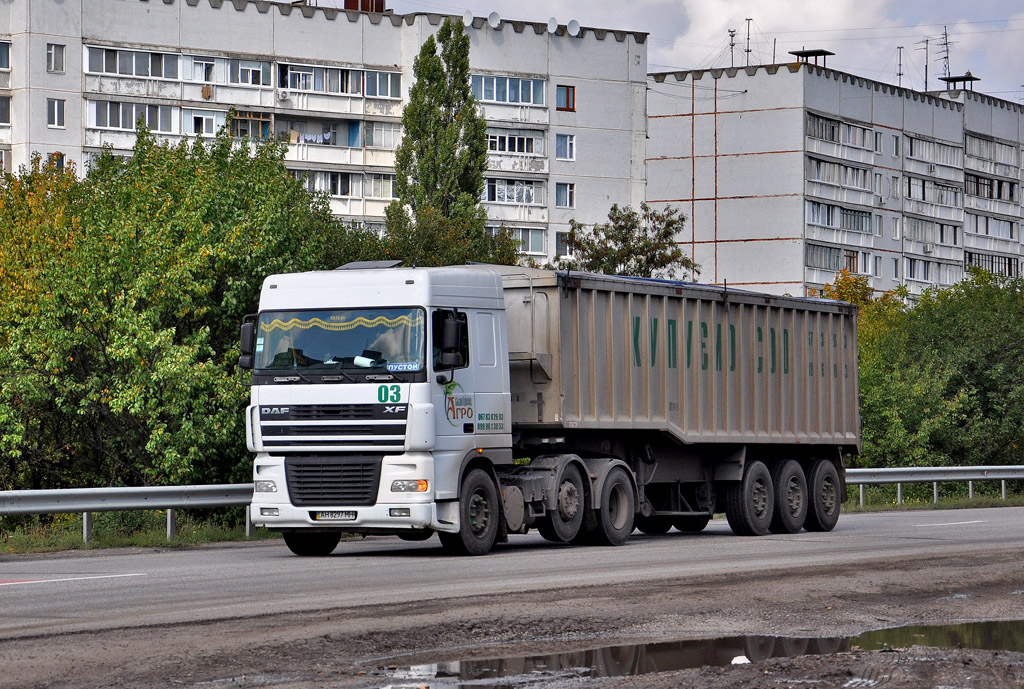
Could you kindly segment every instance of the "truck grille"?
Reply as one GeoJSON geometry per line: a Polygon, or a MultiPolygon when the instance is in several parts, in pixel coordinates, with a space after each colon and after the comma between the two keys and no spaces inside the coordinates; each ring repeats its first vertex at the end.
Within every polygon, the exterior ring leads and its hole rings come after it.
{"type": "Polygon", "coordinates": [[[372,506],[376,504],[382,456],[350,455],[344,456],[288,456],[285,460],[286,473],[290,502],[296,506],[372,506]]]}
{"type": "Polygon", "coordinates": [[[400,451],[404,449],[408,410],[407,405],[363,404],[305,405],[286,407],[260,407],[260,430],[264,447],[268,449],[322,449],[354,451],[400,451]]]}

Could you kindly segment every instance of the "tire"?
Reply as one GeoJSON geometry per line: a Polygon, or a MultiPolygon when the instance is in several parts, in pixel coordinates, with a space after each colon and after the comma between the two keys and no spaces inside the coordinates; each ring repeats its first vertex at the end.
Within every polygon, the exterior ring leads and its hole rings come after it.
{"type": "Polygon", "coordinates": [[[501,509],[497,487],[489,474],[481,469],[472,469],[465,476],[462,483],[459,504],[460,528],[457,533],[437,532],[445,550],[453,554],[478,556],[490,552],[497,539],[501,518],[501,509]]]}
{"type": "Polygon", "coordinates": [[[341,534],[334,532],[283,532],[283,537],[286,545],[293,554],[302,557],[320,557],[330,555],[339,543],[341,534]]]}
{"type": "Polygon", "coordinates": [[[767,532],[773,516],[774,508],[774,494],[770,472],[763,462],[755,460],[747,465],[741,481],[731,483],[726,490],[726,503],[725,507],[728,523],[735,534],[744,536],[763,535],[767,532]]]}
{"type": "Polygon", "coordinates": [[[429,540],[435,532],[430,529],[418,529],[397,534],[399,539],[409,542],[421,542],[429,540]]]}
{"type": "Polygon", "coordinates": [[[650,535],[659,535],[667,533],[672,528],[673,522],[671,517],[655,516],[648,516],[646,517],[640,516],[635,519],[635,527],[643,533],[650,535]]]}
{"type": "Polygon", "coordinates": [[[701,533],[710,521],[710,515],[701,515],[699,516],[681,516],[673,518],[672,525],[679,531],[685,533],[701,533]]]}
{"type": "Polygon", "coordinates": [[[553,542],[566,543],[570,542],[579,534],[586,509],[582,478],[577,466],[566,463],[563,467],[556,483],[556,509],[550,512],[540,519],[537,526],[539,532],[545,539],[553,542]]]}
{"type": "Polygon", "coordinates": [[[772,533],[785,534],[796,534],[803,528],[807,517],[809,497],[806,478],[800,464],[794,460],[787,460],[774,467],[771,475],[774,491],[775,510],[769,528],[772,533]]]}
{"type": "Polygon", "coordinates": [[[603,545],[616,546],[624,544],[633,530],[635,510],[635,500],[631,481],[625,471],[617,467],[610,470],[602,487],[599,508],[597,512],[597,523],[593,536],[596,542],[603,545]]]}
{"type": "Polygon", "coordinates": [[[834,464],[827,460],[816,460],[812,466],[808,475],[809,503],[806,521],[804,526],[807,531],[825,532],[830,531],[836,526],[839,518],[841,499],[838,472],[834,464]]]}

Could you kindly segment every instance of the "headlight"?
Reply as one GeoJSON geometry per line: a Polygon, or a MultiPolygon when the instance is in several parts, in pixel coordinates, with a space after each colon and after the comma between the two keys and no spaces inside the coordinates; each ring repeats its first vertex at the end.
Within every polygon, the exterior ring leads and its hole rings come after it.
{"type": "Polygon", "coordinates": [[[276,483],[271,480],[256,480],[254,483],[254,492],[277,493],[276,483]]]}
{"type": "Polygon", "coordinates": [[[427,492],[429,488],[429,484],[427,480],[423,479],[417,480],[397,480],[392,482],[391,489],[392,492],[419,492],[417,493],[427,492]]]}

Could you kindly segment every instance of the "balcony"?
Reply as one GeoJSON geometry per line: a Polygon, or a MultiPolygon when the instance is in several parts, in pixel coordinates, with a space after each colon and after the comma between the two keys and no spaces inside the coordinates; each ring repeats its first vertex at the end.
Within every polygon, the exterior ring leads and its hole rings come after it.
{"type": "Polygon", "coordinates": [[[995,199],[977,197],[968,194],[965,198],[965,209],[976,211],[983,213],[1007,216],[1017,219],[1021,218],[1021,206],[1019,203],[995,199]]]}
{"type": "Polygon", "coordinates": [[[368,148],[363,151],[364,164],[367,166],[377,167],[394,168],[395,162],[395,151],[391,149],[380,149],[368,148]]]}
{"type": "Polygon", "coordinates": [[[182,84],[182,99],[196,103],[204,102],[213,107],[221,106],[232,107],[239,110],[263,110],[276,107],[277,101],[274,90],[270,88],[260,88],[221,84],[207,84],[186,82],[182,84]]]}
{"type": "Polygon", "coordinates": [[[838,244],[851,247],[866,248],[871,248],[874,242],[873,235],[868,232],[860,232],[811,224],[805,224],[805,239],[811,241],[819,241],[831,244],[838,244]]]}
{"type": "Polygon", "coordinates": [[[352,148],[337,146],[306,143],[290,143],[285,156],[285,162],[297,162],[333,165],[364,165],[364,150],[360,148],[352,148]]]}
{"type": "MultiPolygon", "coordinates": [[[[115,152],[131,152],[136,142],[136,135],[134,131],[97,129],[85,129],[83,140],[83,147],[99,149],[108,144],[115,152]]],[[[183,137],[177,134],[154,133],[158,142],[167,142],[176,143],[181,141],[183,137]]]]}
{"type": "Polygon", "coordinates": [[[548,174],[548,160],[546,156],[491,153],[488,157],[488,170],[506,172],[522,172],[542,174],[548,174]]]}
{"type": "Polygon", "coordinates": [[[520,124],[547,125],[549,121],[549,112],[547,107],[493,103],[482,103],[483,117],[490,122],[500,121],[520,124]]]}
{"type": "Polygon", "coordinates": [[[950,222],[957,224],[962,224],[964,213],[963,208],[957,207],[943,206],[928,202],[915,199],[905,199],[903,201],[903,212],[950,222]]]}
{"type": "Polygon", "coordinates": [[[539,205],[505,204],[483,202],[489,219],[501,223],[511,224],[524,223],[548,223],[548,207],[539,205]]]}
{"type": "Polygon", "coordinates": [[[277,89],[274,93],[274,100],[277,108],[288,110],[313,111],[332,114],[355,115],[364,115],[364,101],[363,96],[342,94],[330,94],[315,92],[298,91],[290,89],[277,89]]]}
{"type": "Polygon", "coordinates": [[[874,165],[876,154],[871,150],[854,147],[811,137],[805,137],[805,147],[807,153],[814,153],[829,157],[867,165],[874,165]]]}
{"type": "Polygon", "coordinates": [[[7,145],[11,144],[12,135],[11,134],[11,125],[4,124],[0,126],[0,145],[7,145]]]}
{"type": "Polygon", "coordinates": [[[875,196],[872,191],[842,187],[817,181],[807,180],[806,185],[806,195],[818,199],[871,207],[875,206],[875,196]]]}
{"type": "MultiPolygon", "coordinates": [[[[84,92],[87,97],[92,94],[137,98],[151,98],[181,100],[183,96],[183,83],[178,81],[106,75],[86,74],[84,78],[84,92]]],[[[201,96],[196,100],[203,100],[201,96]]]]}
{"type": "Polygon", "coordinates": [[[1020,171],[1019,167],[966,155],[964,163],[964,169],[973,172],[977,172],[984,175],[1004,178],[1016,180],[1019,179],[1020,171]]]}

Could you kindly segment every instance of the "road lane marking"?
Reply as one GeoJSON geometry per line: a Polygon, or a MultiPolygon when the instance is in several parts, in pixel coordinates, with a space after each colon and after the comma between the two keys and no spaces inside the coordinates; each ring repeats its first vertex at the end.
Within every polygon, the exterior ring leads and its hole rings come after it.
{"type": "Polygon", "coordinates": [[[0,580],[0,586],[8,586],[32,584],[58,583],[104,579],[146,576],[146,573],[131,573],[127,574],[101,575],[52,579],[7,580],[0,580]]]}
{"type": "Polygon", "coordinates": [[[920,524],[917,526],[946,526],[963,525],[978,524],[987,523],[988,520],[974,520],[972,521],[955,522],[945,523],[924,524],[920,524]]]}

